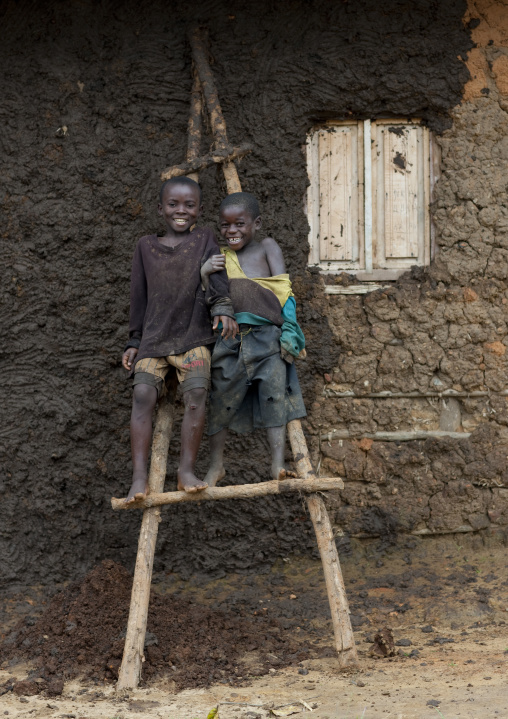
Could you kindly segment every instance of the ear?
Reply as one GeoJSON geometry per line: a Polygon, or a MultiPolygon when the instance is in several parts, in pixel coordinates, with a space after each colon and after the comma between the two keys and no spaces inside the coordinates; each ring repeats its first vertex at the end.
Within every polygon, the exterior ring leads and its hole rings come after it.
{"type": "Polygon", "coordinates": [[[198,215],[198,217],[202,215],[204,207],[202,203],[199,207],[197,217],[198,215]]]}
{"type": "Polygon", "coordinates": [[[159,202],[157,206],[157,212],[159,216],[162,216],[162,204],[159,202]]]}
{"type": "Polygon", "coordinates": [[[262,225],[262,221],[261,216],[258,216],[254,221],[254,226],[255,230],[259,230],[260,229],[262,225]]]}

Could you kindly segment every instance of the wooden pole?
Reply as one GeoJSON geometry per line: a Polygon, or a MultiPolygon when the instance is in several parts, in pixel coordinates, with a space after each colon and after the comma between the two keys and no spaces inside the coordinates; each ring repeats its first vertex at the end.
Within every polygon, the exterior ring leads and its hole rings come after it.
{"type": "Polygon", "coordinates": [[[197,172],[218,163],[223,163],[241,158],[252,151],[252,146],[246,143],[236,147],[229,147],[222,149],[218,149],[209,154],[189,160],[185,162],[162,171],[160,176],[163,181],[174,177],[189,176],[192,180],[197,174],[197,172]]]}
{"type": "Polygon", "coordinates": [[[125,499],[111,498],[111,505],[114,510],[143,509],[150,507],[187,502],[198,502],[210,500],[243,499],[250,499],[270,495],[281,495],[296,492],[310,493],[343,489],[344,483],[340,477],[314,477],[309,479],[291,478],[280,480],[274,480],[252,484],[234,485],[219,487],[212,487],[198,493],[190,494],[183,491],[175,491],[159,494],[150,494],[145,500],[125,505],[125,499]]]}
{"type": "MultiPolygon", "coordinates": [[[[213,75],[209,65],[204,31],[199,28],[195,28],[190,31],[189,38],[195,67],[200,80],[211,123],[212,130],[218,150],[223,149],[229,146],[226,125],[221,108],[213,75]]],[[[241,186],[236,168],[232,161],[227,161],[222,164],[224,174],[229,194],[241,191],[241,186]]]]}
{"type": "MultiPolygon", "coordinates": [[[[353,633],[350,620],[348,602],[332,527],[329,518],[324,501],[316,494],[312,494],[306,501],[314,528],[321,557],[329,601],[340,668],[346,668],[358,663],[358,657],[353,633]]],[[[288,423],[288,433],[293,454],[299,475],[311,482],[316,476],[310,460],[308,449],[300,420],[294,420],[288,423]]]]}
{"type": "MultiPolygon", "coordinates": [[[[199,76],[193,65],[193,84],[191,92],[191,109],[188,124],[188,142],[186,158],[187,162],[191,162],[195,160],[199,157],[199,153],[201,140],[202,120],[202,91],[199,76]]],[[[200,181],[198,171],[195,172],[189,172],[188,177],[196,182],[200,181]]],[[[162,179],[171,179],[168,177],[162,177],[162,179]]]]}
{"type": "Polygon", "coordinates": [[[352,434],[346,429],[334,429],[319,436],[322,441],[353,440],[370,439],[374,441],[387,442],[391,441],[400,442],[433,439],[451,438],[459,440],[470,438],[471,433],[436,430],[396,431],[381,431],[373,433],[363,433],[359,435],[352,434]]]}
{"type": "MultiPolygon", "coordinates": [[[[322,561],[335,636],[335,641],[341,668],[346,668],[358,662],[357,652],[349,616],[349,609],[338,555],[328,514],[323,500],[313,493],[306,501],[314,528],[322,561]]],[[[195,66],[201,82],[206,103],[211,119],[214,136],[219,147],[228,145],[227,131],[212,73],[208,63],[206,45],[202,31],[196,27],[190,34],[190,40],[195,66]]],[[[293,420],[288,425],[288,433],[295,461],[301,478],[314,481],[316,476],[311,464],[307,447],[300,420],[293,420]]],[[[222,164],[228,193],[241,192],[241,185],[237,171],[233,162],[222,164]]]]}
{"type": "MultiPolygon", "coordinates": [[[[124,651],[117,684],[117,690],[137,687],[141,677],[147,619],[153,563],[158,527],[161,517],[161,507],[144,509],[140,534],[131,596],[131,600],[124,651]]],[[[168,394],[160,400],[153,437],[151,462],[149,476],[149,493],[160,494],[163,490],[166,473],[167,458],[174,418],[174,402],[176,394],[176,382],[170,388],[168,394]]]]}

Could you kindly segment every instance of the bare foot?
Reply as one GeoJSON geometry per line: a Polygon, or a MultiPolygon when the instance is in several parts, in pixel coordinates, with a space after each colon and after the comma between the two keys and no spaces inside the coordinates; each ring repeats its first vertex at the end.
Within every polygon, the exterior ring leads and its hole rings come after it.
{"type": "Polygon", "coordinates": [[[221,464],[221,466],[217,468],[211,466],[204,480],[210,487],[216,486],[218,482],[224,478],[226,473],[224,468],[221,464]]]}
{"type": "Polygon", "coordinates": [[[188,493],[195,493],[203,490],[207,488],[208,484],[198,479],[192,472],[188,472],[178,471],[177,475],[178,477],[178,482],[177,489],[180,491],[184,491],[188,493]]]}
{"type": "Polygon", "coordinates": [[[297,478],[298,476],[296,472],[288,470],[284,468],[275,468],[272,472],[273,479],[282,480],[289,478],[297,478]]]}
{"type": "Polygon", "coordinates": [[[140,501],[145,499],[148,493],[148,478],[146,472],[137,472],[133,474],[132,484],[127,497],[125,500],[125,504],[130,504],[136,501],[140,501]]]}

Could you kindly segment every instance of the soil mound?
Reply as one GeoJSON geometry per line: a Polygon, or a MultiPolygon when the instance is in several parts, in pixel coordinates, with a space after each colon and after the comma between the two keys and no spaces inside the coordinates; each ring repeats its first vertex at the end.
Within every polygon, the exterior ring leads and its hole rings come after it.
{"type": "MultiPolygon", "coordinates": [[[[282,633],[277,620],[259,616],[244,616],[235,609],[234,615],[194,604],[191,599],[176,595],[161,596],[152,591],[149,611],[143,670],[144,679],[168,673],[178,689],[203,686],[221,680],[237,682],[247,675],[267,673],[271,666],[283,666],[300,661],[307,656],[307,650],[293,643],[282,633]],[[246,653],[253,653],[248,668],[242,659],[246,653]]],[[[42,616],[30,626],[20,625],[8,636],[1,647],[1,659],[24,659],[34,663],[40,676],[48,680],[55,677],[72,678],[83,676],[99,680],[116,679],[122,656],[131,593],[132,577],[122,566],[110,560],[106,560],[91,570],[85,578],[72,584],[52,599],[42,616]]]]}

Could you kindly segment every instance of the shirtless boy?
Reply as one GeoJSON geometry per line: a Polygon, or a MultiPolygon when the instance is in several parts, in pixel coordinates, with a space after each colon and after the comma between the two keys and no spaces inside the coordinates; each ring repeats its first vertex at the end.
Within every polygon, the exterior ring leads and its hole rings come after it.
{"type": "Polygon", "coordinates": [[[200,271],[202,263],[220,251],[213,232],[207,228],[193,228],[202,211],[201,190],[197,183],[186,177],[169,179],[162,186],[157,210],[167,226],[163,237],[152,235],[142,237],[137,244],[132,265],[129,339],[122,358],[123,367],[133,374],[133,402],[131,418],[131,444],[133,467],[132,485],[125,503],[145,498],[148,491],[147,461],[152,433],[152,414],[158,398],[163,390],[166,374],[174,367],[183,392],[184,412],[181,434],[181,451],[178,472],[178,489],[194,493],[208,487],[194,475],[194,467],[204,428],[206,399],[210,374],[210,346],[215,343],[210,316],[214,318],[213,330],[222,322],[222,338],[232,338],[238,331],[229,294],[226,271],[220,270],[211,277],[206,292],[202,288],[200,271]]]}
{"type": "Polygon", "coordinates": [[[211,466],[205,480],[211,487],[224,477],[223,454],[229,428],[243,434],[259,427],[266,428],[271,451],[271,474],[274,479],[295,475],[284,468],[285,432],[287,421],[307,416],[293,361],[303,350],[305,343],[303,334],[296,321],[296,305],[280,247],[272,237],[256,238],[261,226],[259,206],[255,196],[241,192],[228,195],[221,204],[219,221],[221,234],[227,245],[223,255],[214,255],[202,268],[203,283],[225,267],[228,274],[230,293],[240,330],[239,336],[219,336],[212,355],[212,377],[208,429],[211,459],[211,466]]]}

